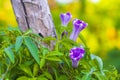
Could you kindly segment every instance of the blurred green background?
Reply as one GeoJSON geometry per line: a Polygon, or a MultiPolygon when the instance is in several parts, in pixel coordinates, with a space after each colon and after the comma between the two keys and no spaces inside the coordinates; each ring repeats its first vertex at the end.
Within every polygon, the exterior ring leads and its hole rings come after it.
{"type": "MultiPolygon", "coordinates": [[[[115,65],[118,70],[120,71],[120,0],[48,0],[53,18],[55,25],[55,26],[59,26],[61,24],[60,19],[59,17],[60,13],[70,12],[72,15],[74,20],[74,18],[77,18],[83,20],[89,24],[89,25],[86,29],[81,32],[84,36],[89,47],[91,52],[98,55],[99,56],[104,60],[105,67],[107,68],[108,66],[108,64],[115,65]]],[[[16,26],[17,26],[16,20],[12,8],[10,1],[11,0],[0,0],[0,29],[8,27],[9,25],[16,26]]],[[[81,43],[80,39],[77,39],[78,42],[81,43]]]]}

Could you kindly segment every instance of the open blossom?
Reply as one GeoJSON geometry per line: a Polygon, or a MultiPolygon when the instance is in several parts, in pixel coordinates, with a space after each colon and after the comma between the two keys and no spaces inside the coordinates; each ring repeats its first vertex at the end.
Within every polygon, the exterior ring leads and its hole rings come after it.
{"type": "Polygon", "coordinates": [[[81,30],[82,30],[87,27],[88,24],[83,21],[82,21],[78,19],[74,19],[73,22],[73,26],[74,26],[71,36],[70,34],[70,39],[74,40],[75,42],[77,38],[81,30]]]}
{"type": "Polygon", "coordinates": [[[85,52],[84,48],[80,47],[75,47],[77,48],[73,48],[70,50],[70,54],[69,54],[72,61],[72,66],[73,68],[77,68],[78,67],[78,63],[80,59],[84,57],[85,52]]]}
{"type": "Polygon", "coordinates": [[[66,13],[64,13],[60,15],[61,21],[63,26],[67,26],[67,25],[72,17],[72,15],[68,12],[66,13]]]}

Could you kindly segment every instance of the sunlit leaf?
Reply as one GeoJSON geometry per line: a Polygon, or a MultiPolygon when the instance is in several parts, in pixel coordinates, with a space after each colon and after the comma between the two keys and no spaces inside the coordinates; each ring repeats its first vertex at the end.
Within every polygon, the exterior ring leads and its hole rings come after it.
{"type": "Polygon", "coordinates": [[[56,40],[56,38],[52,37],[46,37],[41,40],[45,41],[56,40]]]}
{"type": "Polygon", "coordinates": [[[71,66],[68,59],[65,57],[63,57],[64,60],[68,66],[69,68],[71,66]]]}
{"type": "Polygon", "coordinates": [[[44,74],[48,79],[53,80],[53,78],[51,74],[47,72],[44,72],[44,74]]]}
{"type": "Polygon", "coordinates": [[[21,70],[22,70],[30,76],[32,76],[32,73],[30,67],[23,64],[22,64],[20,65],[19,66],[21,70]]]}
{"type": "Polygon", "coordinates": [[[88,49],[87,43],[86,45],[86,41],[82,34],[78,34],[80,35],[78,36],[84,44],[86,48],[87,47],[88,49]]]}
{"type": "Polygon", "coordinates": [[[14,56],[14,54],[11,48],[9,47],[7,48],[4,49],[4,50],[7,55],[12,63],[16,62],[15,61],[14,56]]]}
{"type": "Polygon", "coordinates": [[[103,63],[101,58],[97,56],[92,54],[91,56],[93,60],[94,59],[97,66],[100,71],[103,69],[103,63]]]}
{"type": "Polygon", "coordinates": [[[46,57],[47,60],[56,61],[61,61],[61,59],[57,57],[46,57]]]}
{"type": "Polygon", "coordinates": [[[91,75],[89,73],[85,74],[82,78],[82,80],[91,80],[90,77],[91,75]]]}
{"type": "Polygon", "coordinates": [[[46,55],[49,56],[62,56],[63,54],[63,53],[56,51],[52,51],[48,54],[46,55]]]}
{"type": "Polygon", "coordinates": [[[47,78],[40,76],[36,78],[38,79],[36,80],[49,80],[47,78]]]}
{"type": "Polygon", "coordinates": [[[22,44],[23,40],[22,36],[18,36],[16,39],[15,47],[16,53],[18,51],[22,44]]]}
{"type": "Polygon", "coordinates": [[[32,29],[27,30],[24,34],[24,35],[28,35],[28,34],[32,33],[32,29]]]}
{"type": "Polygon", "coordinates": [[[40,64],[40,61],[38,53],[38,49],[36,45],[32,40],[30,37],[24,37],[24,39],[25,43],[29,50],[31,54],[38,64],[40,64]]]}
{"type": "Polygon", "coordinates": [[[55,80],[59,80],[58,79],[57,71],[54,67],[52,68],[55,75],[55,80]]]}
{"type": "Polygon", "coordinates": [[[48,48],[42,48],[42,51],[41,49],[43,56],[47,56],[45,55],[49,53],[49,52],[48,48]]]}
{"type": "Polygon", "coordinates": [[[22,77],[17,78],[17,80],[29,80],[29,78],[25,76],[20,76],[22,77]]]}
{"type": "Polygon", "coordinates": [[[67,80],[67,79],[66,75],[62,75],[57,79],[60,80],[67,80]]]}
{"type": "Polygon", "coordinates": [[[36,62],[33,67],[33,74],[35,77],[38,73],[39,69],[39,66],[36,62]]]}
{"type": "Polygon", "coordinates": [[[40,68],[42,68],[45,64],[45,58],[41,58],[40,64],[40,68]]]}

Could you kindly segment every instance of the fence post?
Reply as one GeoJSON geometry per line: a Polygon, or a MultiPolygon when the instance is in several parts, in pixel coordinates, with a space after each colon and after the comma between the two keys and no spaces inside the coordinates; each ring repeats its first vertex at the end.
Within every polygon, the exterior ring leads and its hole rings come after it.
{"type": "Polygon", "coordinates": [[[17,21],[20,28],[23,32],[29,29],[30,28],[32,29],[34,33],[42,35],[43,37],[50,36],[55,36],[55,32],[54,25],[51,15],[50,10],[48,5],[47,0],[11,0],[11,1],[14,11],[16,18],[17,21]]]}

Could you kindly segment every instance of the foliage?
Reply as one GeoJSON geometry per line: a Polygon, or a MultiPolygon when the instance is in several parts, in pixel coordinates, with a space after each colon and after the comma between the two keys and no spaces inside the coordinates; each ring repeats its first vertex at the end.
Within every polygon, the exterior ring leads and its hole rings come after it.
{"type": "Polygon", "coordinates": [[[32,30],[28,30],[27,32],[21,32],[18,28],[8,27],[9,28],[3,30],[0,32],[0,36],[2,40],[0,48],[0,76],[1,80],[7,79],[10,80],[56,80],[118,80],[119,78],[119,76],[116,69],[113,66],[110,71],[103,68],[103,63],[100,57],[97,56],[90,53],[89,49],[82,34],[79,35],[79,37],[83,42],[84,47],[86,50],[85,56],[79,63],[78,68],[72,68],[71,63],[71,61],[69,57],[69,51],[72,47],[76,46],[80,46],[79,45],[78,43],[71,40],[66,36],[71,34],[69,34],[69,33],[63,36],[61,36],[62,32],[65,30],[69,32],[71,32],[71,28],[58,26],[57,28],[56,26],[57,38],[49,37],[47,37],[43,38],[36,34],[32,33],[32,30]],[[55,42],[55,46],[53,50],[50,49],[50,45],[53,40],[55,42]]]}
{"type": "MultiPolygon", "coordinates": [[[[119,24],[120,18],[120,9],[119,4],[120,6],[120,0],[84,0],[67,0],[69,1],[73,1],[72,3],[64,4],[60,4],[54,0],[48,0],[49,2],[50,7],[53,19],[56,26],[58,26],[60,23],[60,19],[58,15],[62,12],[64,12],[68,11],[73,14],[73,18],[76,17],[78,17],[83,20],[89,23],[89,27],[85,30],[81,32],[84,34],[85,39],[87,39],[87,42],[86,42],[89,46],[90,47],[90,51],[95,54],[100,56],[106,63],[110,62],[111,65],[111,63],[115,65],[114,66],[118,67],[118,70],[120,70],[120,67],[118,63],[114,62],[111,62],[115,59],[112,57],[108,60],[107,59],[107,55],[109,55],[109,51],[114,50],[112,49],[116,48],[120,50],[120,22],[119,24]],[[105,61],[109,61],[107,62],[105,61]]],[[[3,28],[7,27],[8,25],[17,26],[17,24],[15,18],[14,12],[12,8],[12,6],[10,0],[0,0],[0,6],[1,4],[0,11],[0,29],[3,28]]],[[[78,38],[77,42],[81,43],[81,40],[78,38]]],[[[66,1],[64,0],[58,0],[61,1],[66,1]]],[[[1,43],[1,39],[0,37],[0,41],[1,43]]],[[[119,62],[118,59],[117,61],[119,62]]],[[[107,65],[106,67],[108,67],[107,65]]]]}
{"type": "MultiPolygon", "coordinates": [[[[78,39],[78,43],[72,41],[67,38],[65,40],[65,35],[61,40],[61,36],[60,34],[65,30],[63,29],[62,29],[56,33],[58,33],[58,39],[53,38],[51,37],[41,38],[41,37],[37,35],[32,33],[30,29],[28,32],[23,33],[17,28],[13,28],[9,27],[8,29],[2,30],[1,31],[2,26],[3,28],[8,26],[9,24],[16,25],[16,24],[12,8],[10,2],[10,0],[1,0],[0,3],[1,7],[0,8],[0,59],[0,78],[8,79],[12,80],[21,79],[29,80],[27,79],[47,80],[47,79],[51,80],[53,79],[62,80],[66,80],[66,78],[70,79],[71,80],[75,79],[78,80],[102,80],[106,79],[111,80],[119,80],[119,76],[117,70],[112,66],[107,66],[110,64],[115,65],[119,70],[119,53],[120,52],[115,49],[116,50],[109,50],[111,49],[115,47],[119,50],[120,48],[120,36],[119,24],[120,16],[119,14],[120,10],[119,4],[120,6],[120,1],[118,0],[112,0],[108,1],[106,0],[102,0],[98,3],[94,3],[90,2],[95,0],[72,0],[75,1],[79,1],[78,3],[74,2],[70,4],[64,5],[60,5],[53,2],[55,0],[49,0],[52,4],[52,5],[51,9],[55,24],[56,25],[58,26],[60,22],[57,20],[60,20],[58,16],[58,14],[65,11],[70,11],[73,15],[74,13],[73,17],[78,16],[84,20],[88,22],[91,27],[87,30],[83,32],[87,41],[87,43],[83,37],[81,33],[78,39]],[[85,53],[90,55],[87,55],[80,61],[79,66],[76,70],[71,67],[71,62],[69,58],[69,51],[72,47],[77,46],[78,46],[81,41],[82,41],[87,51],[88,52],[85,53]],[[105,65],[105,66],[107,70],[103,69],[103,64],[101,60],[98,56],[92,55],[89,54],[89,50],[90,50],[94,53],[96,53],[102,57],[105,58],[108,50],[111,51],[107,54],[109,55],[109,60],[105,63],[110,63],[105,65]],[[55,46],[53,51],[51,51],[48,47],[44,46],[42,42],[47,42],[48,46],[52,39],[55,43],[55,46]],[[25,38],[29,38],[29,41],[27,42],[25,38]],[[29,43],[32,46],[28,46],[29,43]],[[87,45],[88,43],[89,47],[87,45]],[[105,75],[105,77],[102,76],[105,75]],[[34,51],[32,50],[35,49],[34,51]]],[[[71,32],[71,26],[69,25],[70,29],[66,28],[68,32],[71,32]]],[[[60,27],[56,27],[58,31],[60,27]]]]}

